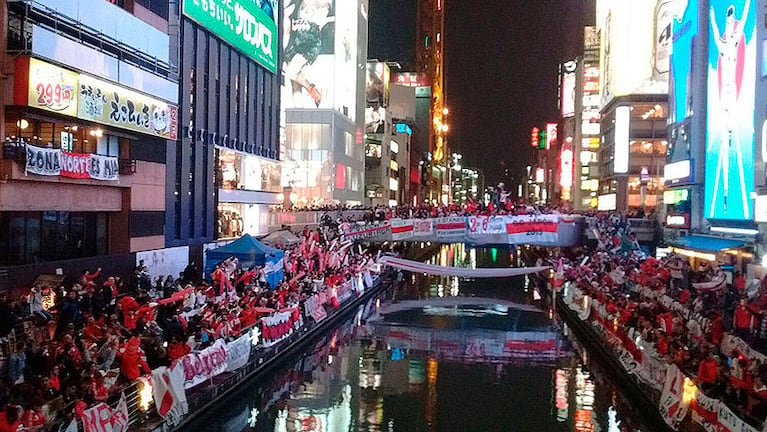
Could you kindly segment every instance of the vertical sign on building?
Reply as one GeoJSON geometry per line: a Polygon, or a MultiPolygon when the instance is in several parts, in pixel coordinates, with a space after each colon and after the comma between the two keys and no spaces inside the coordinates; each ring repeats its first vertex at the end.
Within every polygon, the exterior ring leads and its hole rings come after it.
{"type": "Polygon", "coordinates": [[[698,0],[689,0],[682,16],[673,20],[673,46],[670,61],[669,124],[680,122],[692,115],[692,63],[693,41],[698,33],[698,0]]]}
{"type": "Polygon", "coordinates": [[[615,111],[615,136],[614,161],[614,173],[619,174],[624,174],[628,172],[629,168],[629,156],[630,106],[618,106],[615,111]]]}

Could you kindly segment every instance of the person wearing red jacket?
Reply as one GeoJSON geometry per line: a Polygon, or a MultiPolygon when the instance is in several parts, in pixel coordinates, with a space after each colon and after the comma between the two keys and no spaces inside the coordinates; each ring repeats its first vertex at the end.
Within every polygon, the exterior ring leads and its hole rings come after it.
{"type": "Polygon", "coordinates": [[[147,363],[145,354],[140,346],[140,340],[136,337],[131,337],[125,346],[120,350],[119,354],[121,361],[121,374],[130,381],[140,378],[142,369],[145,374],[151,372],[151,369],[147,363]]]}
{"type": "Polygon", "coordinates": [[[704,391],[711,388],[716,380],[718,375],[718,366],[717,362],[714,358],[713,353],[709,352],[706,358],[701,361],[698,368],[697,377],[698,383],[704,391]]]}
{"type": "Polygon", "coordinates": [[[7,405],[4,411],[0,413],[0,432],[17,432],[21,425],[21,421],[19,419],[19,407],[14,405],[7,405]]]}
{"type": "Polygon", "coordinates": [[[752,314],[747,305],[745,299],[742,299],[736,308],[734,314],[733,326],[735,335],[748,342],[750,338],[752,326],[752,314]]]}
{"type": "Polygon", "coordinates": [[[46,423],[46,418],[42,412],[42,408],[37,404],[25,410],[21,418],[21,422],[25,430],[42,430],[46,423]]]}
{"type": "Polygon", "coordinates": [[[186,344],[179,341],[177,337],[174,336],[171,342],[168,347],[168,356],[173,360],[177,360],[183,357],[191,352],[191,348],[186,344]]]}

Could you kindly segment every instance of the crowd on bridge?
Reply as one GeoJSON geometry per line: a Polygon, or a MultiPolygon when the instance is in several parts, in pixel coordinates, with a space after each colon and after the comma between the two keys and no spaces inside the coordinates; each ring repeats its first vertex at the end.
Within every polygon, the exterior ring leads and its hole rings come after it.
{"type": "MultiPolygon", "coordinates": [[[[700,260],[693,268],[688,258],[673,254],[659,259],[645,256],[634,239],[628,219],[617,215],[603,215],[598,219],[599,243],[597,250],[552,262],[557,269],[551,283],[558,288],[566,284],[571,296],[574,289],[593,300],[592,312],[587,320],[605,331],[609,337],[618,340],[637,362],[648,356],[676,366],[695,381],[698,389],[706,396],[723,402],[741,418],[752,424],[761,425],[767,417],[767,326],[767,278],[747,280],[744,274],[734,269],[735,257],[731,255],[733,262],[715,263],[700,260]]],[[[580,298],[572,302],[579,304],[580,298]]]]}
{"type": "MultiPolygon", "coordinates": [[[[245,333],[261,319],[280,311],[303,314],[299,306],[316,292],[351,280],[361,291],[365,282],[361,275],[376,260],[372,252],[327,236],[323,230],[306,230],[300,233],[300,243],[284,252],[284,280],[271,286],[267,282],[265,266],[243,268],[234,257],[219,263],[206,279],[193,262],[177,277],[159,275],[153,282],[141,262],[127,279],[103,275],[99,269],[92,272],[84,271],[71,283],[60,286],[35,286],[24,296],[13,298],[0,293],[0,346],[6,354],[1,370],[0,391],[0,432],[24,429],[46,429],[54,421],[61,421],[61,413],[82,417],[85,408],[99,402],[111,401],[129,385],[158,367],[171,365],[192,351],[204,349],[219,339],[231,339],[245,333]]],[[[324,308],[339,308],[338,299],[331,296],[324,308]]]]}

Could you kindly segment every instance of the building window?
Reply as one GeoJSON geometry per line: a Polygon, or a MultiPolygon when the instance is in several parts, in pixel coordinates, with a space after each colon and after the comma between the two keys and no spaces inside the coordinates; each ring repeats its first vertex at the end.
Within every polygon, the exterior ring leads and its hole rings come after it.
{"type": "Polygon", "coordinates": [[[105,255],[107,251],[108,213],[64,212],[49,211],[47,212],[0,212],[0,265],[16,265],[55,261],[105,255]]]}

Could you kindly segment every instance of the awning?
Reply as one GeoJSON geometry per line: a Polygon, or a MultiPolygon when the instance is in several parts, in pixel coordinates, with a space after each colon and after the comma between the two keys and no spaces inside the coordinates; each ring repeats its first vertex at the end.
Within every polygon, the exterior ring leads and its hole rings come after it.
{"type": "Polygon", "coordinates": [[[671,242],[670,246],[689,250],[713,253],[731,249],[735,249],[747,247],[752,244],[746,241],[727,239],[718,237],[691,235],[692,236],[681,237],[671,242]]]}

